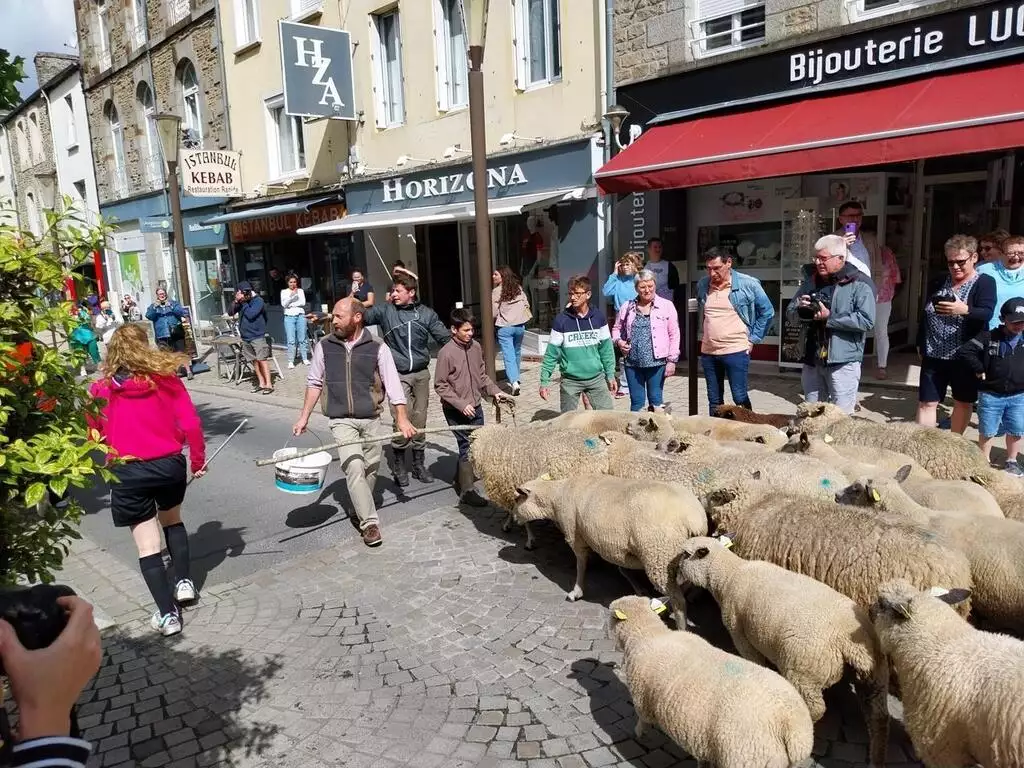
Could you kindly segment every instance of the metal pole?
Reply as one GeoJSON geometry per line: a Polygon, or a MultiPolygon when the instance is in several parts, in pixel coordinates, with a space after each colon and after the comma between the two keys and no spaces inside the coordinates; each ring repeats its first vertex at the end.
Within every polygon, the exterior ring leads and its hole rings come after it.
{"type": "Polygon", "coordinates": [[[698,300],[690,297],[687,302],[687,354],[688,376],[688,395],[689,415],[698,415],[698,375],[697,371],[698,361],[698,300]]]}
{"type": "Polygon", "coordinates": [[[476,243],[477,264],[480,299],[481,344],[487,373],[493,382],[496,376],[495,345],[495,331],[492,307],[490,302],[492,265],[490,243],[490,221],[488,213],[486,151],[486,128],[484,106],[484,84],[482,66],[484,51],[483,46],[470,46],[468,80],[474,191],[476,243]]]}
{"type": "Polygon", "coordinates": [[[191,307],[193,311],[188,274],[184,238],[179,185],[177,173],[177,160],[168,160],[168,187],[169,187],[176,255],[180,300],[183,305],[191,307]]]}

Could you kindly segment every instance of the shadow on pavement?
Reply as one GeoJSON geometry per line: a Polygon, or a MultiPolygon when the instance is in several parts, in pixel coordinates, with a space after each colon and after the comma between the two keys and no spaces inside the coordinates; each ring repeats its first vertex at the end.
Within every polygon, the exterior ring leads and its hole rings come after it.
{"type": "Polygon", "coordinates": [[[188,644],[183,635],[171,639],[130,636],[116,629],[103,634],[104,653],[100,670],[80,699],[78,714],[84,738],[92,742],[105,765],[132,764],[145,768],[168,765],[179,760],[195,760],[201,765],[238,766],[252,764],[271,747],[280,728],[277,724],[246,721],[242,709],[252,712],[267,695],[267,684],[281,671],[281,663],[273,657],[259,662],[245,657],[239,650],[217,651],[188,644]]]}
{"type": "MultiPolygon", "coordinates": [[[[196,408],[201,420],[205,437],[207,441],[207,451],[210,455],[227,436],[233,432],[247,415],[246,409],[240,407],[236,408],[219,406],[214,406],[207,404],[197,404],[196,408]],[[220,437],[221,440],[213,441],[214,437],[220,437]],[[209,444],[215,442],[214,446],[209,444]]],[[[251,421],[234,437],[235,441],[252,429],[251,421]]]]}
{"type": "Polygon", "coordinates": [[[226,558],[239,556],[243,553],[246,546],[243,536],[246,528],[225,528],[220,521],[208,521],[203,523],[196,529],[189,532],[190,554],[190,571],[192,578],[198,589],[202,590],[210,573],[214,571],[226,558]]]}

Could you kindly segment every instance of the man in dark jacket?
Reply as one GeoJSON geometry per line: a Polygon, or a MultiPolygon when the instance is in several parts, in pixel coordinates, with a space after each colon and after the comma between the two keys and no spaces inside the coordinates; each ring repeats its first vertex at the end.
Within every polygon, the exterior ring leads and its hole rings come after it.
{"type": "Polygon", "coordinates": [[[239,334],[243,342],[242,347],[243,355],[253,364],[257,378],[252,391],[268,394],[273,391],[268,360],[271,354],[269,345],[266,339],[266,310],[262,298],[255,294],[250,283],[245,280],[237,285],[234,304],[231,315],[238,317],[239,334]]]}
{"type": "MultiPolygon", "coordinates": [[[[449,341],[451,335],[434,310],[418,302],[418,281],[408,273],[399,273],[394,279],[391,294],[394,303],[385,302],[366,309],[364,325],[378,325],[383,341],[392,353],[408,406],[410,420],[415,428],[422,430],[426,424],[431,385],[429,369],[430,357],[429,343],[431,339],[440,347],[449,341]]],[[[409,484],[408,453],[412,449],[412,475],[421,482],[428,483],[434,480],[425,465],[425,436],[420,432],[412,440],[401,438],[392,442],[392,473],[397,485],[404,487],[409,484]]]]}
{"type": "Polygon", "coordinates": [[[842,236],[827,235],[816,241],[813,267],[805,269],[803,281],[787,308],[788,322],[801,323],[804,336],[804,353],[802,379],[805,400],[809,402],[832,402],[850,415],[855,409],[867,333],[873,328],[875,316],[875,290],[870,278],[854,265],[847,263],[848,248],[842,236]]]}

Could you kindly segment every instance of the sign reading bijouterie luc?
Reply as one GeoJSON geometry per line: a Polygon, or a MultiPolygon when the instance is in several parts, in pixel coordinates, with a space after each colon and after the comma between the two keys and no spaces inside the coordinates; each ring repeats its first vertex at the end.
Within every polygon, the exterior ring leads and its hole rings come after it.
{"type": "MultiPolygon", "coordinates": [[[[390,203],[434,197],[444,197],[474,190],[473,172],[460,171],[453,173],[414,179],[406,181],[401,177],[395,177],[382,181],[383,203],[390,203]]],[[[488,169],[488,189],[505,188],[528,184],[528,179],[519,163],[488,169]]]]}
{"type": "Polygon", "coordinates": [[[700,112],[789,97],[806,90],[820,91],[858,86],[967,66],[990,60],[1024,55],[1024,4],[1020,0],[1002,1],[875,28],[800,48],[792,48],[747,57],[621,88],[620,100],[640,123],[677,119],[700,112]]]}
{"type": "Polygon", "coordinates": [[[235,152],[214,150],[182,150],[180,154],[183,193],[195,197],[229,197],[242,195],[239,167],[239,153],[235,152]]]}

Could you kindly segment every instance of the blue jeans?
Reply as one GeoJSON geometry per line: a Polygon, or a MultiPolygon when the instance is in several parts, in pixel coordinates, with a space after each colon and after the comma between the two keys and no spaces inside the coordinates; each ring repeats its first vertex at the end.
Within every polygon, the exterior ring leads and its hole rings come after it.
{"type": "Polygon", "coordinates": [[[750,357],[745,351],[721,355],[701,354],[701,361],[707,388],[710,414],[714,415],[718,407],[724,404],[724,390],[726,378],[728,380],[733,401],[736,405],[751,408],[748,391],[748,377],[750,357]]]}
{"type": "MultiPolygon", "coordinates": [[[[481,405],[477,405],[473,418],[468,416],[444,401],[442,405],[442,412],[449,426],[474,425],[484,425],[484,413],[481,405]]],[[[465,431],[456,431],[454,435],[457,443],[460,461],[469,461],[470,433],[465,431]]]]}
{"type": "Polygon", "coordinates": [[[294,363],[296,354],[296,347],[298,345],[303,362],[308,361],[307,335],[306,330],[307,322],[305,316],[301,315],[284,315],[284,321],[288,358],[288,363],[294,363]]]}
{"type": "Polygon", "coordinates": [[[1024,434],[1024,393],[1004,395],[983,391],[979,393],[977,408],[979,423],[979,432],[982,437],[988,438],[1001,434],[1008,434],[1014,437],[1019,437],[1024,434]]]}
{"type": "Polygon", "coordinates": [[[638,368],[625,366],[625,375],[629,386],[630,410],[634,412],[643,411],[646,399],[652,407],[660,407],[663,403],[663,389],[666,365],[638,368]]]}
{"type": "Polygon", "coordinates": [[[507,380],[510,384],[519,382],[521,366],[521,352],[525,329],[525,325],[515,325],[497,327],[497,338],[503,360],[507,380]]]}

